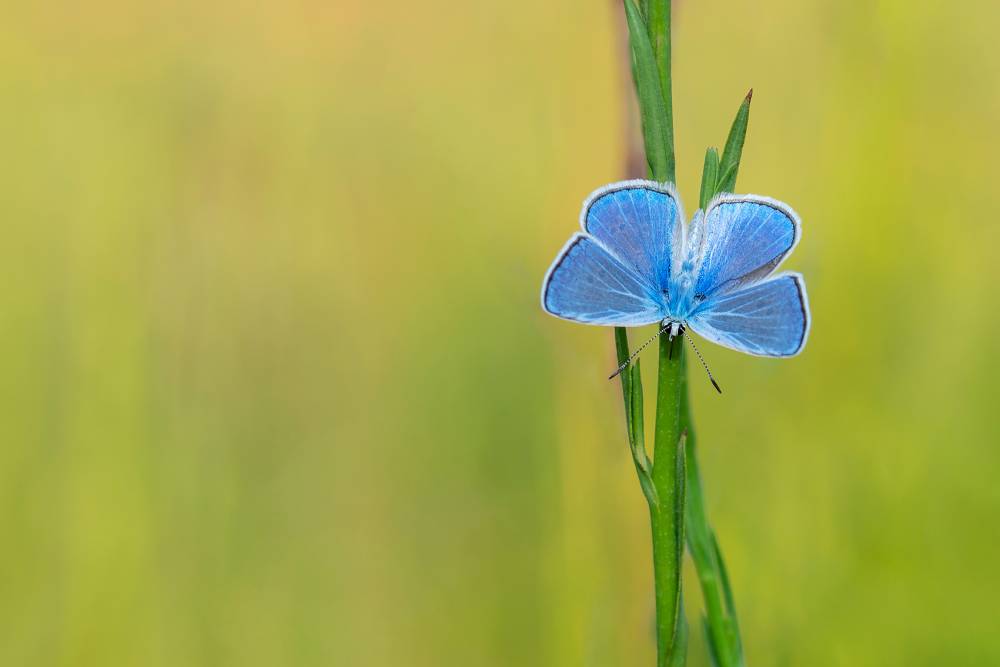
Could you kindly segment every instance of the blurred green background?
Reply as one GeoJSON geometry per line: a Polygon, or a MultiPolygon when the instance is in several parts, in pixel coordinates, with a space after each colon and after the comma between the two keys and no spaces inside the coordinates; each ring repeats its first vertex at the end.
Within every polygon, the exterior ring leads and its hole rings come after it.
{"type": "MultiPolygon", "coordinates": [[[[557,321],[538,309],[539,282],[591,189],[622,176],[628,107],[618,2],[195,2],[26,3],[5,5],[0,23],[0,212],[4,227],[0,316],[0,665],[620,666],[653,664],[652,603],[647,517],[625,441],[610,331],[557,321]]],[[[997,606],[1000,439],[995,405],[1000,356],[997,342],[1000,73],[997,3],[678,0],[675,9],[675,107],[679,185],[692,213],[704,147],[721,143],[747,87],[756,90],[739,189],[788,200],[804,219],[804,239],[788,266],[807,275],[815,324],[805,353],[793,361],[768,361],[702,346],[727,393],[718,398],[698,371],[692,377],[710,511],[729,561],[750,665],[1000,665],[997,606]]],[[[688,572],[687,613],[696,621],[701,597],[688,572]]],[[[689,664],[708,664],[697,631],[689,664]]]]}

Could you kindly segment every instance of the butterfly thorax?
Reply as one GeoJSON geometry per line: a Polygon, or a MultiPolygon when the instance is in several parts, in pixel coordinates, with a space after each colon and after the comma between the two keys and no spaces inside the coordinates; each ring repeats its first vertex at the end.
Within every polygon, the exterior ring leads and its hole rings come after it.
{"type": "Polygon", "coordinates": [[[679,274],[667,291],[664,304],[665,316],[664,321],[676,322],[684,324],[700,302],[694,295],[694,282],[693,263],[685,261],[682,265],[679,274]]]}

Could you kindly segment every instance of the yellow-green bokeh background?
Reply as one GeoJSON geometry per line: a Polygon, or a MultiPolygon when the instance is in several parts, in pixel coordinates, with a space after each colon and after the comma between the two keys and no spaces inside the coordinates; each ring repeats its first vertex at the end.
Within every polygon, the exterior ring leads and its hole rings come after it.
{"type": "MultiPolygon", "coordinates": [[[[21,3],[0,13],[0,214],[3,224],[0,324],[0,665],[620,666],[653,664],[647,519],[624,441],[610,333],[543,316],[536,293],[547,264],[576,225],[579,203],[594,188],[622,175],[626,85],[615,2],[182,2],[21,3]]],[[[747,87],[756,91],[739,189],[788,200],[804,219],[804,239],[788,265],[807,275],[815,324],[806,353],[793,361],[768,361],[703,346],[727,393],[720,399],[697,373],[692,382],[710,510],[730,565],[750,665],[999,665],[1000,437],[997,421],[1000,59],[996,2],[679,0],[675,9],[675,110],[680,189],[691,211],[704,147],[719,144],[747,87]]],[[[700,595],[689,577],[686,610],[696,620],[700,595]]],[[[690,665],[707,664],[695,626],[690,665]]]]}

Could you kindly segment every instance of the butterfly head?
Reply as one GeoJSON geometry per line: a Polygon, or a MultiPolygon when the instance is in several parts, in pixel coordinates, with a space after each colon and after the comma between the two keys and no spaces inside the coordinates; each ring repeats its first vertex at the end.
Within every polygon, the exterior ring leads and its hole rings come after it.
{"type": "Polygon", "coordinates": [[[669,339],[672,340],[683,333],[684,329],[684,323],[679,321],[667,318],[661,324],[661,331],[667,334],[669,339]]]}

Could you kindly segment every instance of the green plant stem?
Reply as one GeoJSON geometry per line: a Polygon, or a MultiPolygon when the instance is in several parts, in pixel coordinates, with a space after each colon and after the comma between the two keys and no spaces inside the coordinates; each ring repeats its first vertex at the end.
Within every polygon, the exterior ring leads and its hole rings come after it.
{"type": "MultiPolygon", "coordinates": [[[[630,444],[640,481],[650,509],[655,589],[658,667],[683,667],[686,658],[687,630],[682,612],[681,567],[684,544],[684,494],[686,461],[681,412],[685,368],[683,343],[660,336],[653,460],[650,472],[641,439],[642,411],[638,408],[636,390],[641,386],[636,365],[622,384],[630,444]]],[[[675,182],[675,166],[672,120],[671,43],[670,38],[671,0],[641,0],[641,11],[632,0],[624,0],[633,72],[641,116],[645,150],[651,178],[659,182],[675,182]]],[[[628,343],[625,329],[616,329],[615,335],[619,364],[628,358],[628,343]]]]}
{"type": "Polygon", "coordinates": [[[686,647],[677,639],[685,631],[682,612],[681,567],[684,546],[685,448],[680,415],[681,398],[684,385],[684,353],[681,339],[675,339],[672,344],[667,336],[660,336],[653,468],[652,479],[659,503],[650,510],[652,534],[654,576],[658,645],[658,666],[683,664],[683,656],[677,657],[686,647]]]}

